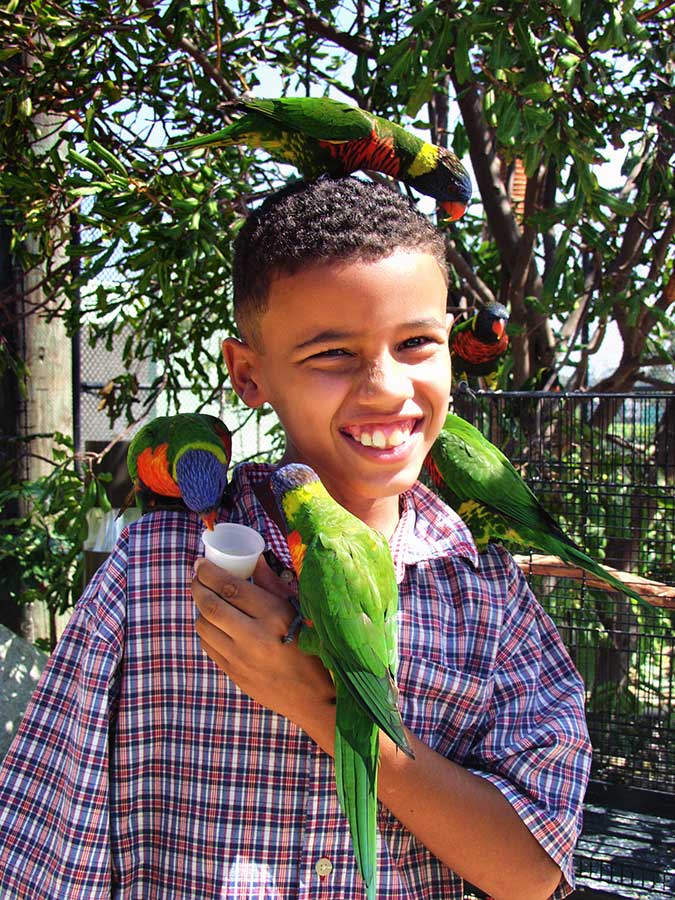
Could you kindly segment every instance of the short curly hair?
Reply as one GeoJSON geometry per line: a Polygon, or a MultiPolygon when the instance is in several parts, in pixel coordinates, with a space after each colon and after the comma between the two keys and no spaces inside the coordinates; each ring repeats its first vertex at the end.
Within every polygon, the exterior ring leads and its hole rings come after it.
{"type": "Polygon", "coordinates": [[[260,318],[266,310],[271,283],[277,277],[294,274],[302,269],[336,261],[375,261],[389,256],[397,249],[426,252],[434,256],[446,280],[448,276],[444,240],[440,232],[400,193],[382,184],[363,181],[352,177],[336,178],[323,177],[315,181],[296,181],[267,198],[248,218],[240,230],[234,245],[233,275],[235,319],[241,336],[251,344],[262,348],[259,325],[260,318]]]}

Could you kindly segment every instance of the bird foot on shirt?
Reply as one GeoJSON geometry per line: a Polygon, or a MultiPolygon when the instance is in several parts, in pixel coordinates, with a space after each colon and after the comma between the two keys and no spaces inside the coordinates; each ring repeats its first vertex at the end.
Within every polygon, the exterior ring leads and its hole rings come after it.
{"type": "Polygon", "coordinates": [[[287,598],[296,611],[296,615],[290,626],[288,631],[285,636],[281,639],[283,644],[291,643],[295,638],[300,629],[304,623],[304,619],[300,610],[299,602],[297,596],[292,595],[287,598]]]}

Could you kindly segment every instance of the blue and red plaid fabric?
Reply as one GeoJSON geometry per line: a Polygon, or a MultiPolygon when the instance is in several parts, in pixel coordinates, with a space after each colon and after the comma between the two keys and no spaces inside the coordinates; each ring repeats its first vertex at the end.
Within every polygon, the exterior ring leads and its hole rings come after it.
{"type": "MultiPolygon", "coordinates": [[[[202,553],[199,518],[189,513],[155,512],[128,528],[83,595],[41,680],[0,774],[0,896],[5,900],[289,900],[293,898],[360,900],[365,896],[355,865],[347,825],[337,803],[332,760],[290,722],[251,701],[202,653],[194,629],[195,609],[189,590],[194,560],[202,553]]],[[[590,759],[581,683],[550,620],[540,608],[508,553],[493,545],[479,556],[464,524],[422,485],[402,497],[402,516],[392,542],[399,583],[399,685],[403,720],[429,746],[496,784],[565,875],[555,896],[565,896],[572,881],[572,853],[580,825],[580,810],[590,759]]],[[[383,900],[460,900],[463,882],[436,859],[384,808],[379,808],[379,896],[383,900]]],[[[251,483],[268,478],[270,466],[246,464],[235,469],[228,518],[259,529],[278,559],[291,566],[284,539],[255,499],[251,483]]]]}

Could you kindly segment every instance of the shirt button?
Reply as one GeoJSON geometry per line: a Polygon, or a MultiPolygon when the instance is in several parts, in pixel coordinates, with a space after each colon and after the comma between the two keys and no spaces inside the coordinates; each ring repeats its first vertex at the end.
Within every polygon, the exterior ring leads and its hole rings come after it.
{"type": "Polygon", "coordinates": [[[322,857],[317,861],[315,866],[315,870],[319,877],[323,877],[327,876],[331,873],[333,868],[332,863],[328,858],[322,857]]]}

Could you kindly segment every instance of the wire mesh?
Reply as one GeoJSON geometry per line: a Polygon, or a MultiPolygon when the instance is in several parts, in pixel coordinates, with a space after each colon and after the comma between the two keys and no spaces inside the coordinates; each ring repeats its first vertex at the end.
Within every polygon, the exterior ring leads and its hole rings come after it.
{"type": "MultiPolygon", "coordinates": [[[[542,502],[571,537],[602,563],[675,586],[675,394],[656,393],[605,395],[532,392],[456,397],[456,408],[507,454],[542,502]]],[[[675,669],[674,614],[655,608],[647,611],[618,593],[589,589],[571,579],[532,578],[533,591],[553,617],[586,685],[587,719],[594,747],[593,778],[601,782],[675,794],[675,718],[673,712],[675,669]]]]}

